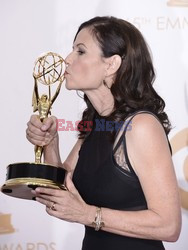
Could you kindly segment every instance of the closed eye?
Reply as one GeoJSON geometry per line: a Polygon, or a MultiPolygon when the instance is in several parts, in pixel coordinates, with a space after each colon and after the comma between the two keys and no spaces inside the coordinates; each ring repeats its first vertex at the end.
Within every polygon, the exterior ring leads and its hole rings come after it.
{"type": "Polygon", "coordinates": [[[87,50],[87,48],[83,43],[79,43],[75,45],[74,43],[73,47],[73,51],[77,50],[75,51],[80,55],[86,54],[85,53],[85,47],[87,50]]]}
{"type": "Polygon", "coordinates": [[[79,55],[82,55],[86,52],[80,49],[78,49],[77,52],[79,55]]]}

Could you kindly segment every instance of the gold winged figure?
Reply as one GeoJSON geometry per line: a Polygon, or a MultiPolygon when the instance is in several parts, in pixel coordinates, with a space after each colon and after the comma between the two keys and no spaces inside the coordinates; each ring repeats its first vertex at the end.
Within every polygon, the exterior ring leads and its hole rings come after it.
{"type": "MultiPolygon", "coordinates": [[[[51,52],[49,52],[44,55],[40,57],[39,57],[35,63],[33,74],[34,80],[34,87],[32,100],[33,112],[36,112],[38,109],[40,120],[43,121],[47,116],[48,118],[48,114],[51,114],[51,108],[54,102],[59,94],[63,80],[64,80],[65,62],[64,60],[59,54],[51,52]],[[39,95],[38,84],[41,83],[48,86],[48,94],[42,94],[41,96],[39,95]],[[58,86],[53,96],[51,96],[51,85],[55,83],[58,83],[58,86]]],[[[40,146],[35,146],[35,162],[37,163],[41,163],[41,159],[43,148],[40,146]]]]}

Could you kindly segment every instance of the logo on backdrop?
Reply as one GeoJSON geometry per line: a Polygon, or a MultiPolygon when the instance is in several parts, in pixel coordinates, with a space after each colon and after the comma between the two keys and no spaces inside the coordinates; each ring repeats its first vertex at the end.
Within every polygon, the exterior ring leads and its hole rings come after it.
{"type": "Polygon", "coordinates": [[[167,5],[170,6],[187,7],[188,7],[188,0],[168,0],[167,5]]]}
{"type": "Polygon", "coordinates": [[[15,230],[11,223],[11,214],[4,214],[0,213],[0,234],[5,234],[14,233],[15,231],[15,230]]]}
{"type": "MultiPolygon", "coordinates": [[[[179,132],[171,139],[172,151],[173,155],[174,155],[181,150],[185,148],[187,148],[188,150],[188,128],[185,128],[179,132]]],[[[184,209],[188,210],[188,191],[185,190],[180,187],[179,187],[181,199],[181,204],[184,209]]],[[[183,171],[185,179],[187,182],[187,187],[188,185],[188,154],[185,158],[184,162],[182,168],[183,166],[183,171]]]]}

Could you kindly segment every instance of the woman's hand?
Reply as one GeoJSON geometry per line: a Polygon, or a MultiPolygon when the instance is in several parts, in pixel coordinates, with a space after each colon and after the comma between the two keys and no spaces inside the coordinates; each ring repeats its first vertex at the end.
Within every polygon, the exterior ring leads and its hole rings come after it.
{"type": "MultiPolygon", "coordinates": [[[[36,195],[36,201],[37,201],[46,206],[46,210],[49,215],[53,216],[66,221],[73,222],[77,222],[85,225],[90,223],[89,220],[89,215],[93,218],[91,215],[92,209],[90,209],[92,206],[87,205],[83,200],[74,185],[71,179],[71,173],[69,172],[66,177],[66,181],[65,181],[67,189],[69,189],[67,191],[55,189],[45,188],[39,187],[34,191],[31,192],[36,195]]],[[[95,211],[95,207],[94,210],[92,211],[95,211]]]]}
{"type": "Polygon", "coordinates": [[[53,140],[53,139],[57,137],[56,118],[53,116],[50,117],[45,119],[43,122],[40,121],[39,116],[35,115],[32,115],[29,122],[27,123],[26,136],[27,138],[32,144],[40,146],[46,146],[50,144],[53,140]]]}

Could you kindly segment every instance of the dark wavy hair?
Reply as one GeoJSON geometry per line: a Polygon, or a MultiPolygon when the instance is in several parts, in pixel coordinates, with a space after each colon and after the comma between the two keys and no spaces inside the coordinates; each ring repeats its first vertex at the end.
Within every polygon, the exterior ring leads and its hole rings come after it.
{"type": "MultiPolygon", "coordinates": [[[[155,74],[149,50],[147,45],[142,35],[138,29],[130,23],[124,20],[109,16],[105,16],[103,17],[95,17],[81,24],[75,36],[75,40],[79,32],[84,28],[89,28],[92,34],[97,41],[102,51],[102,55],[106,58],[110,57],[116,54],[122,58],[122,63],[116,74],[114,81],[111,88],[111,92],[114,98],[114,111],[106,118],[112,121],[121,121],[125,120],[127,116],[137,111],[142,110],[150,111],[158,117],[165,130],[166,134],[170,132],[171,126],[167,114],[164,112],[165,104],[164,100],[157,94],[152,85],[155,79],[155,74]]],[[[90,131],[84,127],[84,121],[93,121],[97,113],[87,96],[84,93],[84,99],[87,106],[83,113],[81,122],[78,124],[78,128],[82,127],[84,129],[77,129],[80,131],[78,137],[81,138],[85,138],[89,135],[90,131]]]]}

